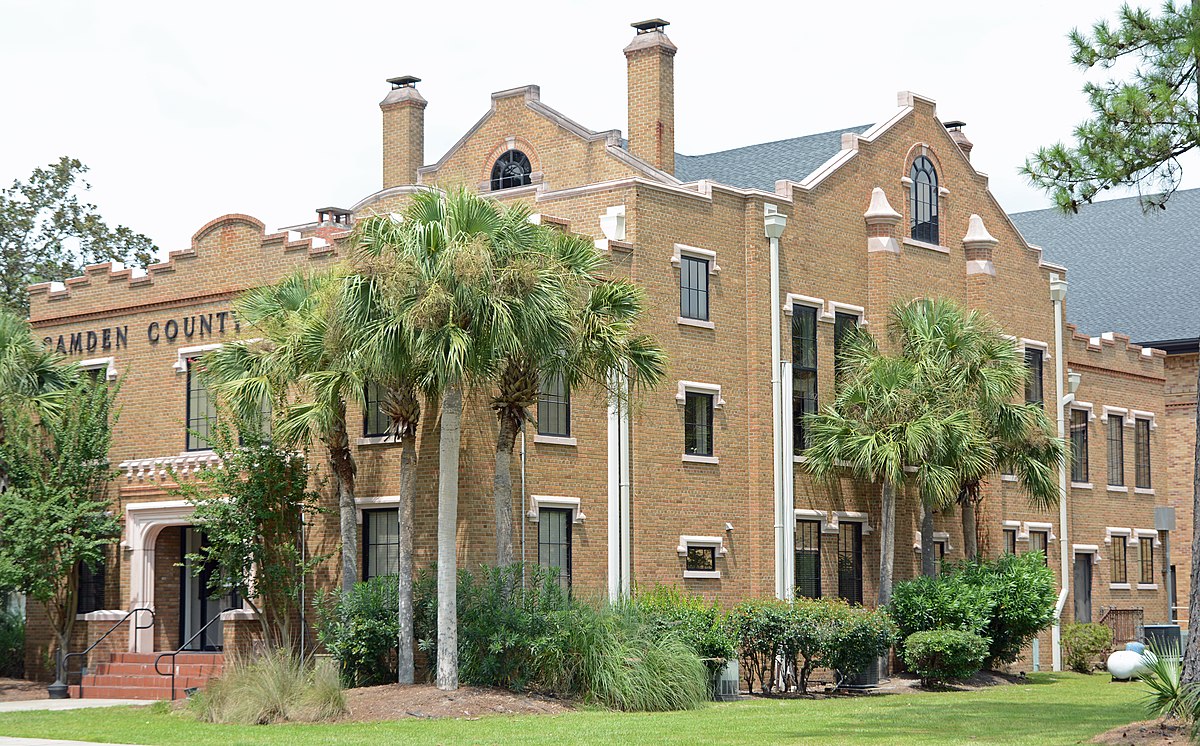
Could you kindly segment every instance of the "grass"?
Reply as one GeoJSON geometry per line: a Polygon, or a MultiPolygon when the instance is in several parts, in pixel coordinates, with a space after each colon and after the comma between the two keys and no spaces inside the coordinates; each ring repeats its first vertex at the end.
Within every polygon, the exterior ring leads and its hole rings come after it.
{"type": "Polygon", "coordinates": [[[1145,691],[1141,685],[1110,683],[1108,675],[1034,674],[1029,683],[972,692],[943,692],[819,700],[759,700],[710,705],[700,710],[673,713],[631,714],[592,710],[552,716],[490,717],[477,720],[418,720],[363,724],[244,726],[203,724],[156,708],[118,708],[56,712],[20,712],[0,715],[0,735],[102,741],[132,744],[257,744],[484,743],[520,742],[524,744],[607,743],[695,744],[698,739],[707,743],[856,744],[1075,744],[1116,726],[1146,718],[1139,702],[1145,691]]]}

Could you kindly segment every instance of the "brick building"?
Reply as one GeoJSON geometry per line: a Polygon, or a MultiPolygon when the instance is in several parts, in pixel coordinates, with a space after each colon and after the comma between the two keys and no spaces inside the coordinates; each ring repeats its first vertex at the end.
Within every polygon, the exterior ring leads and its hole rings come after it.
{"type": "MultiPolygon", "coordinates": [[[[1107,607],[1141,607],[1149,621],[1168,616],[1153,509],[1166,499],[1142,484],[1166,485],[1167,459],[1141,457],[1163,448],[1165,356],[1120,337],[1090,341],[1063,320],[1067,272],[1025,242],[970,161],[971,146],[959,123],[940,121],[933,100],[905,91],[878,123],[698,156],[675,154],[673,68],[676,50],[659,22],[647,22],[627,47],[629,131],[593,131],[544,104],[536,85],[496,92],[482,117],[435,163],[424,165],[424,101],[412,77],[396,78],[382,103],[383,187],[347,209],[322,208],[318,220],[272,234],[246,214],[219,217],[143,276],[105,265],[89,267],[83,276],[31,288],[31,320],[46,343],[111,377],[126,375],[111,460],[123,471],[113,490],[125,531],[102,576],[90,580],[79,638],[96,636],[124,609],[150,605],[158,611],[155,627],[122,637],[121,648],[171,650],[216,611],[178,565],[185,544],[199,539],[188,525],[189,506],[169,493],[168,466],[186,477],[216,458],[186,431],[204,427],[212,407],[191,366],[196,355],[246,333],[229,311],[236,294],[301,266],[328,267],[346,254],[345,240],[355,219],[397,211],[416,190],[465,184],[504,201],[527,201],[539,220],[595,238],[614,269],[648,289],[646,328],[670,354],[669,383],[625,406],[610,406],[601,393],[544,387],[537,418],[514,455],[517,551],[529,561],[559,566],[577,593],[619,595],[635,584],[673,583],[728,604],[745,597],[810,593],[873,602],[878,569],[878,487],[847,481],[833,487],[809,479],[798,455],[805,436],[798,416],[831,399],[837,334],[853,323],[882,332],[892,303],[917,296],[945,296],[992,314],[1023,350],[1032,372],[1031,401],[1044,401],[1052,417],[1081,373],[1065,418],[1090,462],[1068,488],[1064,514],[1031,510],[1013,481],[988,483],[979,515],[985,554],[1045,549],[1050,565],[1076,579],[1063,616],[1099,619],[1107,607]],[[1105,469],[1105,438],[1122,436],[1129,458],[1105,469]]],[[[393,556],[400,450],[368,406],[356,445],[364,575],[383,573],[393,556]]],[[[493,554],[491,475],[496,424],[485,392],[476,392],[464,417],[458,536],[460,567],[487,563],[493,554]]],[[[420,430],[415,544],[419,568],[434,558],[437,467],[437,412],[427,406],[420,430]]],[[[896,579],[916,575],[922,550],[962,559],[959,516],[937,515],[937,547],[919,546],[916,501],[906,493],[898,510],[896,579]]],[[[337,552],[337,511],[308,528],[310,552],[337,552]]],[[[233,611],[206,644],[216,648],[242,633],[246,613],[233,611]]],[[[36,671],[47,640],[32,619],[27,655],[36,671]]],[[[337,563],[330,561],[312,578],[310,590],[337,586],[337,563]]],[[[1041,640],[1040,666],[1050,665],[1049,633],[1041,640]]]]}

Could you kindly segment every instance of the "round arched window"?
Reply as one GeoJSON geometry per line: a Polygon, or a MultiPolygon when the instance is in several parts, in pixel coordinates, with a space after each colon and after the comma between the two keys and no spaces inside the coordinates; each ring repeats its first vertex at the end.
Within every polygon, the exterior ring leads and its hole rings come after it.
{"type": "Polygon", "coordinates": [[[501,155],[494,165],[491,174],[491,190],[495,191],[528,185],[531,181],[532,168],[529,158],[522,152],[518,150],[509,150],[501,155]]]}
{"type": "Polygon", "coordinates": [[[936,171],[930,159],[923,155],[917,157],[913,162],[910,173],[911,182],[910,217],[911,237],[915,240],[935,245],[939,243],[938,200],[938,179],[936,171]]]}

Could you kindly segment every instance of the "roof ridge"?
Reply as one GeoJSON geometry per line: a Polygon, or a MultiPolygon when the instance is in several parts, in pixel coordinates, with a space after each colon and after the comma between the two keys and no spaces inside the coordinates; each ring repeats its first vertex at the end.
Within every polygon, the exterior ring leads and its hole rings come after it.
{"type": "Polygon", "coordinates": [[[853,131],[861,132],[872,127],[875,123],[866,124],[839,128],[781,139],[750,144],[727,149],[691,155],[676,153],[676,157],[691,158],[696,158],[717,155],[757,147],[791,142],[811,137],[818,137],[853,131]]]}

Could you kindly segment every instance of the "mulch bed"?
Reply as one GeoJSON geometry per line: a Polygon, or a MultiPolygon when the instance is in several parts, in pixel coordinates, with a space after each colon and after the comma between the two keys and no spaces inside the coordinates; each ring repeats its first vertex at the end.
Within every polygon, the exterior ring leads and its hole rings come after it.
{"type": "Polygon", "coordinates": [[[1028,679],[1022,676],[992,671],[980,671],[967,680],[946,685],[941,685],[931,690],[921,689],[919,677],[906,673],[894,674],[874,688],[861,690],[845,688],[832,692],[827,689],[828,681],[810,681],[808,694],[792,692],[763,695],[757,693],[752,696],[780,699],[798,698],[819,699],[834,697],[870,696],[884,694],[899,694],[926,691],[975,691],[1003,685],[1028,683],[1028,679]]]}
{"type": "Polygon", "coordinates": [[[1117,727],[1095,737],[1090,742],[1100,744],[1128,744],[1140,746],[1152,746],[1181,745],[1189,743],[1187,726],[1176,720],[1150,720],[1117,727]]]}
{"type": "Polygon", "coordinates": [[[457,718],[472,719],[492,715],[538,714],[560,714],[573,710],[570,704],[561,700],[534,694],[518,694],[500,689],[473,687],[463,687],[453,692],[444,692],[431,685],[420,684],[411,686],[388,685],[347,689],[345,694],[350,713],[343,720],[363,722],[412,718],[457,718]]]}
{"type": "Polygon", "coordinates": [[[0,701],[10,701],[44,699],[48,698],[47,683],[17,679],[0,677],[0,701]]]}

